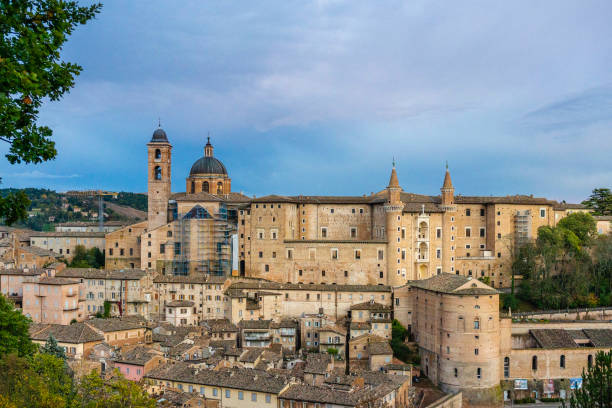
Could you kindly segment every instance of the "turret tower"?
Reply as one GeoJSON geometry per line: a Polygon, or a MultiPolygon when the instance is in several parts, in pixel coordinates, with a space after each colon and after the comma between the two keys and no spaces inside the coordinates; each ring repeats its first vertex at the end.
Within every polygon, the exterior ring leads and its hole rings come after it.
{"type": "Polygon", "coordinates": [[[404,205],[401,199],[401,193],[402,189],[399,184],[395,166],[394,160],[389,182],[387,189],[387,201],[384,206],[384,210],[386,214],[386,233],[388,242],[386,258],[387,260],[387,284],[394,286],[399,286],[405,283],[406,277],[401,275],[397,267],[400,255],[398,249],[400,245],[401,229],[401,222],[404,205]]]}

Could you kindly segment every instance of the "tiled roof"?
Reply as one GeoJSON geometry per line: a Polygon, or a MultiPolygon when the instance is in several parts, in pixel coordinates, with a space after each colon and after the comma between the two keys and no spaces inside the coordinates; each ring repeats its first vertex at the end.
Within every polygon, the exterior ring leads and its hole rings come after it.
{"type": "Polygon", "coordinates": [[[240,362],[249,363],[253,363],[262,355],[265,350],[264,348],[253,348],[246,351],[245,350],[241,356],[240,354],[239,360],[240,362]]]}
{"type": "Polygon", "coordinates": [[[135,365],[139,365],[143,366],[149,361],[156,356],[159,356],[159,354],[150,349],[145,347],[140,346],[123,353],[114,360],[114,361],[119,363],[123,363],[135,365]]]}
{"type": "Polygon", "coordinates": [[[153,282],[156,283],[180,283],[203,284],[222,284],[228,279],[225,277],[214,276],[196,275],[182,276],[164,275],[161,274],[154,277],[153,282]]]}
{"type": "MultiPolygon", "coordinates": [[[[67,222],[57,223],[55,227],[98,227],[100,223],[96,222],[73,221],[67,222]]],[[[128,225],[125,221],[114,221],[104,221],[104,226],[123,226],[128,225]]]]}
{"type": "Polygon", "coordinates": [[[194,302],[186,300],[177,300],[169,302],[165,305],[168,307],[190,307],[194,306],[194,302]]]}
{"type": "Polygon", "coordinates": [[[278,394],[286,385],[288,378],[280,375],[272,375],[264,371],[244,368],[236,369],[222,369],[217,371],[205,369],[198,370],[184,363],[176,363],[163,365],[151,371],[146,377],[154,379],[185,382],[200,385],[214,386],[241,390],[262,392],[274,394],[278,394]]]}
{"type": "Polygon", "coordinates": [[[587,335],[594,347],[612,347],[612,329],[583,329],[584,333],[587,335]]]}
{"type": "Polygon", "coordinates": [[[30,336],[32,340],[45,341],[52,335],[59,342],[77,344],[104,340],[104,336],[100,334],[88,326],[83,323],[74,323],[70,325],[49,324],[35,325],[37,326],[32,325],[30,329],[30,336]]]}
{"type": "Polygon", "coordinates": [[[19,247],[19,249],[37,256],[46,257],[61,258],[61,255],[49,250],[35,246],[25,246],[23,247],[19,247]]]}
{"type": "Polygon", "coordinates": [[[293,384],[280,394],[279,398],[290,400],[310,402],[314,403],[347,406],[352,407],[358,404],[361,393],[348,392],[324,386],[318,386],[303,384],[293,384]]]}
{"type": "Polygon", "coordinates": [[[350,329],[353,330],[370,330],[371,328],[371,324],[368,322],[357,322],[351,321],[350,325],[350,329]]]}
{"type": "Polygon", "coordinates": [[[229,289],[256,289],[279,290],[299,290],[351,292],[360,292],[364,291],[377,292],[390,292],[391,290],[390,286],[382,285],[344,285],[322,284],[278,283],[279,282],[264,281],[258,280],[256,281],[251,281],[235,282],[230,285],[229,289]]]}
{"type": "Polygon", "coordinates": [[[352,310],[361,310],[382,311],[391,311],[391,307],[372,301],[366,301],[368,302],[364,302],[352,305],[350,308],[352,310]]]}
{"type": "Polygon", "coordinates": [[[138,280],[146,276],[146,272],[142,270],[138,269],[102,270],[104,269],[84,268],[67,268],[56,273],[55,276],[60,277],[72,278],[95,279],[131,280],[138,280]]]}
{"type": "Polygon", "coordinates": [[[273,322],[271,325],[271,328],[297,328],[299,323],[295,320],[291,319],[284,319],[277,323],[273,322]]]}
{"type": "Polygon", "coordinates": [[[0,269],[0,275],[7,275],[28,276],[37,276],[42,274],[46,272],[45,271],[41,269],[29,269],[25,268],[27,269],[0,269]]]}
{"type": "Polygon", "coordinates": [[[251,198],[241,193],[233,192],[226,194],[217,195],[203,192],[195,193],[190,193],[188,194],[183,192],[181,193],[176,193],[171,195],[170,199],[175,201],[198,202],[242,202],[247,203],[251,201],[251,198]]]}
{"type": "Polygon", "coordinates": [[[287,196],[270,195],[252,199],[251,202],[256,203],[286,203],[309,204],[370,204],[373,198],[372,196],[305,196],[301,195],[297,196],[287,196]]]}
{"type": "Polygon", "coordinates": [[[411,281],[410,285],[419,288],[436,292],[446,293],[450,294],[467,295],[492,294],[498,294],[496,290],[465,276],[461,275],[445,273],[441,273],[441,274],[422,280],[411,281]],[[473,287],[461,289],[459,291],[459,288],[469,282],[472,282],[473,287]]]}
{"type": "Polygon", "coordinates": [[[238,324],[239,327],[243,329],[269,329],[271,325],[272,320],[241,320],[238,324]]]}
{"type": "Polygon", "coordinates": [[[320,374],[324,374],[327,372],[328,366],[331,362],[331,357],[329,354],[319,353],[308,353],[306,360],[306,364],[304,370],[305,373],[320,374]]]}
{"type": "Polygon", "coordinates": [[[30,238],[47,237],[65,237],[70,238],[74,237],[97,238],[104,238],[106,233],[105,231],[99,232],[80,232],[74,231],[58,232],[55,231],[51,232],[35,232],[30,234],[30,238]]]}
{"type": "Polygon", "coordinates": [[[375,342],[369,343],[367,347],[368,349],[368,353],[371,355],[380,355],[393,354],[393,352],[388,342],[384,341],[385,342],[375,342]]]}
{"type": "Polygon", "coordinates": [[[112,332],[117,331],[128,330],[145,327],[145,321],[141,319],[123,318],[110,318],[106,319],[98,318],[88,320],[84,323],[104,332],[112,332]]]}
{"type": "Polygon", "coordinates": [[[38,280],[39,285],[40,284],[47,285],[61,285],[80,284],[79,280],[59,277],[43,277],[38,280]]]}
{"type": "Polygon", "coordinates": [[[578,346],[570,334],[565,329],[532,329],[530,332],[532,336],[536,341],[540,347],[547,349],[562,348],[577,348],[578,346]]]}
{"type": "Polygon", "coordinates": [[[239,331],[238,327],[229,321],[229,319],[208,319],[199,323],[211,332],[237,332],[239,331]]]}
{"type": "Polygon", "coordinates": [[[612,221],[612,216],[593,216],[593,218],[597,221],[612,221]]]}

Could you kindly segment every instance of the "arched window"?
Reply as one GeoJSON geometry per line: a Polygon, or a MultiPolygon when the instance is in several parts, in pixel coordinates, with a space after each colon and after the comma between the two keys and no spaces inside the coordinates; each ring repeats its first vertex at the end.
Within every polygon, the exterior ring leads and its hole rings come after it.
{"type": "Polygon", "coordinates": [[[508,378],[509,377],[510,363],[510,359],[509,357],[505,357],[504,360],[503,371],[504,369],[504,378],[508,378]]]}
{"type": "Polygon", "coordinates": [[[195,182],[193,181],[191,181],[191,185],[190,190],[192,194],[195,193],[195,182]]]}
{"type": "Polygon", "coordinates": [[[161,159],[161,151],[160,149],[156,149],[155,152],[155,159],[157,159],[157,160],[161,159]]]}
{"type": "Polygon", "coordinates": [[[593,355],[588,355],[588,366],[589,368],[592,367],[593,363],[593,355]]]}
{"type": "Polygon", "coordinates": [[[561,355],[560,358],[560,368],[565,368],[565,355],[561,355]]]}
{"type": "Polygon", "coordinates": [[[532,359],[532,370],[537,370],[537,366],[538,364],[537,360],[537,356],[533,356],[532,359]]]}
{"type": "Polygon", "coordinates": [[[217,194],[222,194],[223,192],[223,184],[222,182],[218,182],[217,185],[217,194]]]}
{"type": "Polygon", "coordinates": [[[206,181],[205,180],[202,184],[202,191],[207,193],[211,192],[209,190],[209,183],[206,181]]]}
{"type": "Polygon", "coordinates": [[[154,176],[155,180],[161,180],[162,178],[162,171],[160,166],[156,166],[154,169],[154,176]]]}

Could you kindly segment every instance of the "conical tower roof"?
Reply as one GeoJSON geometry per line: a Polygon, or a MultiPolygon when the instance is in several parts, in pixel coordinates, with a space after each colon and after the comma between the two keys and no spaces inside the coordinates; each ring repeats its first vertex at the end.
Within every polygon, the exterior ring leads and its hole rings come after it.
{"type": "Polygon", "coordinates": [[[388,188],[400,188],[396,171],[395,166],[393,166],[389,182],[388,188]]]}
{"type": "Polygon", "coordinates": [[[453,187],[449,170],[448,165],[448,163],[446,163],[446,171],[444,180],[442,188],[445,189],[453,189],[453,187]]]}

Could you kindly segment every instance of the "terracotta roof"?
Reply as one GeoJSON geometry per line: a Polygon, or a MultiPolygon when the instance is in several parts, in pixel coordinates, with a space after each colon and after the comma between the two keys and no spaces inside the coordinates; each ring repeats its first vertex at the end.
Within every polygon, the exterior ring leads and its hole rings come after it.
{"type": "Polygon", "coordinates": [[[497,294],[498,292],[494,289],[474,279],[461,275],[445,273],[441,273],[427,279],[411,281],[409,285],[419,288],[436,292],[461,295],[497,294]],[[467,286],[463,286],[470,282],[472,282],[467,286]]]}
{"type": "Polygon", "coordinates": [[[214,386],[240,390],[264,392],[266,393],[277,394],[284,388],[288,380],[286,376],[272,375],[264,371],[244,368],[234,369],[222,369],[217,371],[205,369],[197,369],[189,366],[189,364],[179,362],[179,363],[163,365],[151,371],[146,377],[154,379],[177,381],[200,385],[214,386]]]}
{"type": "Polygon", "coordinates": [[[126,280],[138,280],[146,276],[146,272],[139,269],[131,269],[109,270],[89,268],[67,268],[61,271],[60,271],[55,274],[56,277],[92,279],[103,279],[126,280]]]}
{"type": "Polygon", "coordinates": [[[228,279],[225,277],[213,276],[195,275],[183,276],[161,275],[156,275],[153,280],[154,283],[189,283],[212,284],[222,284],[228,279]]]}
{"type": "Polygon", "coordinates": [[[566,348],[577,348],[578,346],[570,334],[565,329],[533,329],[529,331],[540,347],[545,349],[566,348]]]}
{"type": "Polygon", "coordinates": [[[59,277],[43,277],[38,280],[39,285],[40,284],[49,285],[63,285],[78,284],[81,282],[78,280],[59,277]]]}
{"type": "Polygon", "coordinates": [[[307,353],[306,364],[303,371],[306,373],[319,374],[323,374],[327,373],[328,365],[332,362],[332,358],[329,354],[319,353],[307,353]]]}
{"type": "Polygon", "coordinates": [[[368,343],[367,347],[368,349],[368,353],[371,355],[382,355],[393,354],[393,349],[392,351],[391,347],[387,341],[383,341],[385,342],[374,342],[368,343]]]}
{"type": "Polygon", "coordinates": [[[351,321],[350,325],[350,329],[353,330],[370,330],[371,328],[371,324],[368,322],[357,322],[351,321]]]}
{"type": "Polygon", "coordinates": [[[44,237],[74,237],[97,238],[104,238],[106,233],[105,231],[100,232],[96,231],[97,232],[84,232],[72,231],[60,232],[54,231],[52,232],[39,232],[31,233],[30,236],[31,238],[44,237]]]}
{"type": "Polygon", "coordinates": [[[347,285],[317,284],[282,283],[267,281],[245,281],[243,282],[235,282],[230,285],[228,289],[256,289],[279,290],[331,291],[346,292],[361,292],[365,291],[378,292],[390,292],[391,290],[390,286],[382,285],[347,285]]]}
{"type": "Polygon", "coordinates": [[[273,320],[241,320],[238,324],[239,327],[243,329],[269,329],[271,325],[272,321],[273,320]]]}
{"type": "Polygon", "coordinates": [[[612,329],[583,329],[584,333],[587,335],[594,347],[612,347],[612,329]]]}
{"type": "Polygon", "coordinates": [[[198,202],[244,202],[246,203],[251,201],[251,198],[243,194],[234,192],[227,194],[216,195],[203,192],[193,194],[189,193],[182,192],[180,193],[176,193],[171,195],[170,199],[175,201],[198,202]]]}
{"type": "Polygon", "coordinates": [[[238,360],[241,362],[248,363],[254,363],[263,353],[265,349],[261,348],[257,347],[259,348],[254,348],[244,351],[243,352],[240,356],[238,360]]]}
{"type": "Polygon", "coordinates": [[[297,328],[299,323],[295,320],[291,319],[284,319],[279,322],[278,323],[274,322],[271,324],[271,328],[297,328]]]}
{"type": "Polygon", "coordinates": [[[25,246],[23,247],[19,247],[19,249],[37,256],[46,257],[61,258],[61,255],[49,250],[35,246],[25,246]]]}
{"type": "Polygon", "coordinates": [[[388,188],[400,188],[400,186],[398,180],[397,173],[394,165],[392,169],[388,186],[388,188]]]}
{"type": "Polygon", "coordinates": [[[443,188],[450,189],[448,188],[453,188],[453,187],[449,170],[447,169],[445,173],[445,175],[443,183],[443,188]]]}
{"type": "Polygon", "coordinates": [[[190,307],[194,306],[194,302],[186,300],[176,300],[169,302],[165,305],[168,307],[190,307]]]}
{"type": "Polygon", "coordinates": [[[84,323],[104,332],[110,332],[128,330],[145,327],[145,322],[143,319],[125,318],[111,318],[105,319],[99,318],[96,318],[85,321],[84,323]]]}
{"type": "Polygon", "coordinates": [[[8,275],[29,276],[36,276],[44,273],[46,272],[42,269],[16,269],[12,268],[14,269],[0,269],[0,275],[8,275]]]}
{"type": "Polygon", "coordinates": [[[104,341],[104,336],[83,323],[74,323],[70,325],[45,324],[34,326],[33,324],[30,330],[30,336],[32,340],[45,341],[52,335],[59,342],[77,344],[98,341],[104,341]]]}
{"type": "Polygon", "coordinates": [[[352,305],[349,310],[362,310],[383,311],[391,311],[391,307],[372,301],[366,301],[368,302],[364,302],[352,305]]]}
{"type": "MultiPolygon", "coordinates": [[[[55,224],[56,227],[98,227],[100,223],[96,222],[73,221],[68,222],[64,222],[55,224]]],[[[112,221],[104,221],[104,226],[122,226],[129,225],[124,221],[116,221],[110,220],[112,221]]]]}
{"type": "Polygon", "coordinates": [[[357,393],[344,391],[330,387],[309,385],[305,384],[293,384],[280,394],[279,398],[290,400],[310,402],[315,403],[355,407],[359,402],[361,393],[357,393]]]}
{"type": "Polygon", "coordinates": [[[238,327],[229,321],[229,319],[208,319],[199,323],[211,332],[237,332],[239,331],[238,327]]]}
{"type": "Polygon", "coordinates": [[[143,366],[149,361],[160,354],[154,351],[149,348],[138,346],[128,351],[120,354],[121,355],[114,359],[115,362],[143,366]]]}

